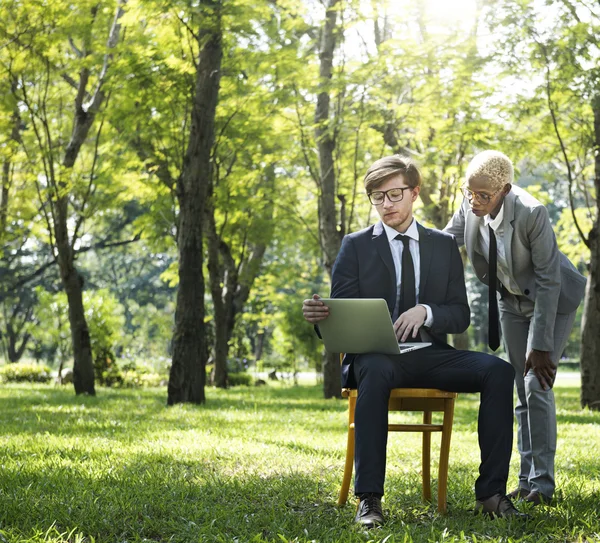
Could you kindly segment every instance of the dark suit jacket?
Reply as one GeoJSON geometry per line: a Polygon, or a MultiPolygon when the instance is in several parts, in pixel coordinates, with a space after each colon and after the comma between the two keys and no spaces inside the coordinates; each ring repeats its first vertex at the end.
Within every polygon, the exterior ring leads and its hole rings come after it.
{"type": "MultiPolygon", "coordinates": [[[[418,225],[420,254],[420,272],[419,303],[427,304],[432,308],[433,324],[426,332],[434,342],[446,345],[445,334],[452,333],[462,333],[470,324],[470,311],[467,299],[462,262],[454,236],[418,225]]],[[[396,299],[396,275],[389,243],[383,226],[381,222],[375,225],[345,236],[333,268],[331,298],[385,298],[391,315],[396,299]]],[[[342,383],[344,387],[356,387],[351,364],[356,356],[348,352],[344,358],[342,366],[342,383]]]]}

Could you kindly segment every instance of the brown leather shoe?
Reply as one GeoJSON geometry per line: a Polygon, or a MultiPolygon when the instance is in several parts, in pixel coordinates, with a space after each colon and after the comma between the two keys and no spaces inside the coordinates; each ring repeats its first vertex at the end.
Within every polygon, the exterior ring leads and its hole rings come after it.
{"type": "Polygon", "coordinates": [[[536,491],[533,491],[526,495],[523,501],[530,503],[534,506],[544,505],[548,506],[552,505],[553,499],[547,497],[541,493],[536,491]]]}
{"type": "Polygon", "coordinates": [[[500,517],[501,518],[518,518],[525,519],[529,516],[517,510],[510,499],[506,495],[496,494],[484,500],[477,500],[475,508],[475,514],[482,514],[492,518],[500,517]]]}
{"type": "Polygon", "coordinates": [[[384,523],[384,519],[382,511],[381,500],[379,496],[371,494],[367,494],[361,496],[355,519],[355,522],[367,528],[373,528],[384,523]]]}
{"type": "Polygon", "coordinates": [[[520,500],[525,499],[530,493],[530,491],[521,487],[520,487],[506,495],[512,500],[516,500],[514,499],[520,500]]]}

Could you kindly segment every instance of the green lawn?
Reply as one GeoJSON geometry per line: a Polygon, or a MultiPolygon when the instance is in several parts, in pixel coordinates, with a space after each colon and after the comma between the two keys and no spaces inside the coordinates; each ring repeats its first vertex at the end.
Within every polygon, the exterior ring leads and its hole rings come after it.
{"type": "MultiPolygon", "coordinates": [[[[335,541],[436,542],[467,541],[600,542],[600,414],[579,409],[577,380],[564,380],[556,386],[559,410],[558,507],[535,510],[527,523],[484,520],[473,515],[473,487],[478,461],[476,426],[477,395],[461,395],[457,407],[450,459],[449,515],[438,516],[435,505],[421,503],[419,437],[415,434],[391,434],[388,450],[388,474],[384,510],[389,520],[384,527],[367,533],[353,525],[354,505],[336,507],[345,449],[345,401],[325,401],[316,386],[239,388],[224,391],[209,389],[207,405],[165,407],[165,389],[131,390],[99,389],[97,398],[76,397],[71,390],[46,386],[4,385],[0,387],[0,542],[42,541],[157,542],[335,541]]],[[[510,488],[516,483],[517,454],[513,455],[510,488]]]]}

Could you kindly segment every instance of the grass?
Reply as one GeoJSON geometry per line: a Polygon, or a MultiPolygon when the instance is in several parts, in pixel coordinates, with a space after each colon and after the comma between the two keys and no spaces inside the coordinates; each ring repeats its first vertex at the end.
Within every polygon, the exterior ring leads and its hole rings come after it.
{"type": "MultiPolygon", "coordinates": [[[[45,385],[5,385],[0,387],[0,542],[264,542],[482,542],[600,542],[600,464],[600,414],[579,409],[578,381],[568,380],[556,385],[560,437],[557,464],[558,506],[532,511],[529,522],[489,521],[473,515],[473,486],[478,464],[476,425],[478,396],[463,394],[458,401],[451,449],[448,516],[439,516],[435,506],[421,502],[419,436],[411,434],[391,434],[388,449],[388,471],[384,511],[389,520],[383,528],[368,532],[353,525],[354,506],[336,507],[345,450],[345,401],[323,400],[319,386],[237,388],[223,391],[207,389],[207,405],[165,407],[165,389],[125,390],[99,389],[97,397],[76,397],[71,390],[45,385]]],[[[510,488],[516,483],[517,454],[512,457],[510,488]]]]}

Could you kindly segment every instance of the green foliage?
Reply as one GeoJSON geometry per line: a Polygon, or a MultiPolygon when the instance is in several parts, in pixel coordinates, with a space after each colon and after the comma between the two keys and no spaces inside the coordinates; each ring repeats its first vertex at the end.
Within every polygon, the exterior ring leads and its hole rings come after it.
{"type": "Polygon", "coordinates": [[[16,363],[14,364],[7,364],[0,367],[0,381],[7,382],[7,383],[12,382],[18,383],[22,382],[37,383],[48,383],[51,379],[51,370],[47,365],[31,363],[16,363]]]}
{"type": "MultiPolygon", "coordinates": [[[[583,272],[587,272],[587,266],[590,261],[590,250],[586,245],[577,231],[574,223],[572,214],[570,209],[563,209],[556,227],[557,237],[557,242],[561,251],[583,272]]],[[[575,210],[578,223],[584,235],[587,237],[592,229],[593,221],[588,210],[584,208],[579,208],[575,210]]]]}
{"type": "MultiPolygon", "coordinates": [[[[597,511],[600,463],[596,450],[600,437],[600,414],[579,408],[577,381],[560,373],[555,390],[560,439],[556,465],[558,491],[556,508],[529,509],[532,518],[526,523],[495,521],[473,516],[474,487],[479,459],[477,437],[478,394],[459,394],[455,415],[449,469],[449,515],[440,517],[434,504],[423,503],[421,495],[421,435],[412,433],[389,435],[384,511],[389,522],[375,531],[362,531],[354,526],[355,505],[335,506],[342,477],[346,443],[347,402],[323,399],[319,386],[284,387],[277,383],[264,387],[237,387],[225,390],[207,389],[207,405],[166,407],[164,390],[148,389],[123,390],[103,389],[97,397],[74,396],[70,391],[46,385],[5,385],[0,388],[1,467],[0,488],[0,535],[9,543],[115,542],[170,541],[174,543],[205,542],[307,543],[428,542],[544,543],[597,541],[600,527],[597,511]]],[[[432,436],[432,474],[437,472],[439,436],[432,436]]],[[[518,459],[515,452],[510,465],[510,488],[517,483],[518,459]]]]}
{"type": "MultiPolygon", "coordinates": [[[[117,384],[120,380],[118,368],[116,367],[114,351],[119,344],[124,321],[122,307],[114,296],[107,289],[99,289],[93,292],[89,291],[84,292],[84,305],[91,338],[95,373],[99,383],[109,385],[117,384]]],[[[37,292],[39,303],[36,309],[36,318],[46,325],[32,330],[32,335],[40,345],[46,345],[46,349],[51,352],[57,352],[63,364],[71,357],[71,347],[68,314],[67,296],[64,292],[54,294],[39,288],[37,292]]]]}
{"type": "Polygon", "coordinates": [[[53,353],[52,359],[46,360],[50,363],[54,363],[54,353],[58,356],[60,362],[64,363],[70,358],[72,350],[70,332],[68,320],[68,310],[66,298],[66,294],[62,293],[53,293],[39,287],[36,290],[38,302],[35,312],[36,320],[42,325],[34,328],[32,335],[38,350],[45,353],[53,353]]]}
{"type": "MultiPolygon", "coordinates": [[[[59,286],[52,212],[47,202],[67,192],[67,236],[85,281],[85,304],[99,382],[122,386],[139,380],[120,367],[121,358],[157,360],[169,357],[178,274],[177,255],[178,217],[177,188],[190,133],[190,112],[200,43],[194,34],[209,4],[179,0],[130,0],[125,3],[120,41],[109,57],[104,103],[71,171],[60,166],[73,128],[73,107],[80,78],[89,77],[83,102],[87,106],[101,76],[116,2],[7,0],[0,3],[0,160],[2,168],[0,271],[2,347],[7,354],[6,337],[10,327],[29,339],[30,352],[56,366],[72,358],[66,297],[54,294],[59,286]],[[15,291],[15,282],[35,273],[36,279],[15,291]]],[[[482,148],[498,148],[511,156],[517,166],[517,182],[549,206],[560,248],[584,271],[590,255],[570,216],[567,166],[573,175],[571,189],[576,218],[586,236],[594,219],[592,95],[598,94],[598,9],[590,4],[549,0],[544,5],[526,0],[480,4],[481,11],[455,10],[457,19],[443,20],[441,2],[374,2],[339,3],[339,33],[331,80],[324,86],[332,100],[328,128],[333,139],[336,182],[332,195],[336,203],[335,223],[340,234],[366,226],[376,218],[360,184],[365,170],[375,158],[394,152],[410,153],[423,166],[424,182],[416,216],[425,224],[442,227],[461,200],[457,191],[469,159],[482,148]]],[[[325,9],[320,3],[232,0],[224,3],[224,53],[209,198],[219,251],[214,296],[250,289],[244,306],[236,305],[235,327],[229,343],[230,357],[288,370],[320,365],[322,344],[300,314],[301,300],[315,293],[328,295],[329,286],[322,260],[322,238],[319,228],[319,162],[314,122],[319,86],[320,38],[325,9]],[[247,263],[264,247],[254,282],[247,263]],[[239,271],[241,280],[229,291],[224,279],[239,271]]],[[[474,297],[472,343],[482,345],[486,306],[478,289],[469,285],[474,297]]],[[[214,307],[207,295],[207,323],[212,327],[214,307]]],[[[570,342],[569,351],[574,356],[577,337],[570,342]]]]}
{"type": "Polygon", "coordinates": [[[233,372],[228,374],[228,382],[229,386],[252,386],[254,379],[252,375],[248,373],[244,372],[233,372]]]}
{"type": "Polygon", "coordinates": [[[121,378],[118,386],[125,388],[158,387],[164,385],[167,381],[167,375],[154,372],[144,365],[128,363],[130,364],[123,364],[120,368],[120,374],[121,378]]]}

